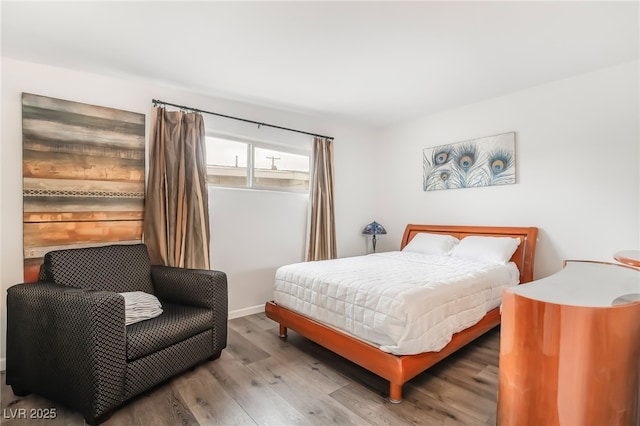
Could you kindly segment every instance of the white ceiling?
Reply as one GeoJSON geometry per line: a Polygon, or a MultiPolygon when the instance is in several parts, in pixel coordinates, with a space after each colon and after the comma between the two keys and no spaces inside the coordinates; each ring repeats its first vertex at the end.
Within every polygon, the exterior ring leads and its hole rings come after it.
{"type": "Polygon", "coordinates": [[[327,114],[372,125],[382,126],[639,58],[639,5],[638,1],[616,2],[300,2],[51,2],[14,2],[3,0],[2,5],[2,56],[127,78],[142,78],[211,95],[304,112],[327,114]]]}

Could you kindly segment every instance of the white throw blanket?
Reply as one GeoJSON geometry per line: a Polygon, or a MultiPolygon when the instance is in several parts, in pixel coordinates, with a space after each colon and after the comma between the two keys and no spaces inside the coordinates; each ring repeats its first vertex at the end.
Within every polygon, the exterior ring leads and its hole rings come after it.
{"type": "Polygon", "coordinates": [[[441,350],[450,340],[452,335],[478,322],[487,312],[500,304],[503,287],[518,284],[520,275],[515,264],[501,265],[465,260],[456,257],[403,252],[388,252],[326,261],[306,262],[283,266],[277,270],[274,297],[276,303],[345,332],[374,345],[387,352],[400,355],[441,350]]]}
{"type": "Polygon", "coordinates": [[[128,325],[159,316],[163,312],[161,304],[157,298],[154,295],[139,291],[120,293],[124,298],[125,302],[125,323],[128,325]]]}

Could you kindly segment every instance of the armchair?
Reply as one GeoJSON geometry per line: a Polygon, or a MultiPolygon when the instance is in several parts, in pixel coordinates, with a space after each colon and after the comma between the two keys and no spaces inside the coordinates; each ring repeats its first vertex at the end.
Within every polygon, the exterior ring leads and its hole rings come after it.
{"type": "Polygon", "coordinates": [[[7,340],[6,381],[17,395],[35,393],[80,412],[90,424],[97,424],[126,401],[148,389],[204,360],[218,358],[227,343],[227,278],[223,272],[151,265],[145,244],[135,244],[51,251],[46,254],[38,282],[14,285],[7,290],[7,340]],[[121,292],[141,291],[155,295],[162,304],[163,313],[157,317],[125,326],[125,302],[121,292]]]}

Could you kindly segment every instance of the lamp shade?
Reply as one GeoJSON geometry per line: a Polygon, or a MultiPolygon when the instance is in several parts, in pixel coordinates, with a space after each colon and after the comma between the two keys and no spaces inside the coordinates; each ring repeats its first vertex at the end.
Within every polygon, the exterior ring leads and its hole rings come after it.
{"type": "Polygon", "coordinates": [[[376,235],[385,234],[387,233],[384,227],[380,224],[375,221],[373,221],[373,222],[367,225],[366,226],[362,232],[363,234],[372,235],[376,235]]]}

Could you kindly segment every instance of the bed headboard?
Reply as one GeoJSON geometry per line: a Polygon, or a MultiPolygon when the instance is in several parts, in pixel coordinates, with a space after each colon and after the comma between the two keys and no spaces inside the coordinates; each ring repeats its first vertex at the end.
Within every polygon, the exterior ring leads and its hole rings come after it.
{"type": "Polygon", "coordinates": [[[473,226],[423,225],[410,224],[406,227],[401,244],[401,250],[418,233],[434,233],[452,235],[460,239],[470,235],[487,236],[494,236],[513,237],[520,238],[521,243],[516,250],[511,259],[517,266],[520,272],[520,283],[525,283],[533,280],[534,258],[538,232],[538,228],[534,227],[495,227],[473,226]]]}

